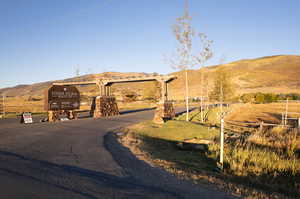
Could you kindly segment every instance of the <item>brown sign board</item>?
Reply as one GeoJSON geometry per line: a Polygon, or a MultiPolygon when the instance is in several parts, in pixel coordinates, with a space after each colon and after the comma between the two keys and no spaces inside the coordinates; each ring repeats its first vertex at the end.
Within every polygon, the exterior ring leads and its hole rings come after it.
{"type": "Polygon", "coordinates": [[[80,107],[80,93],[76,87],[74,86],[53,85],[46,91],[45,96],[45,110],[48,111],[66,110],[70,110],[79,109],[80,107]]]}

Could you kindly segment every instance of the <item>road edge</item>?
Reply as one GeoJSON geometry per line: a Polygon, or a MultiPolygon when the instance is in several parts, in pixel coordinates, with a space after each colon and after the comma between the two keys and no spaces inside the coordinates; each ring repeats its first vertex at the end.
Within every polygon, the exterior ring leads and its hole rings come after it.
{"type": "Polygon", "coordinates": [[[159,188],[163,187],[165,191],[169,192],[176,193],[179,198],[198,199],[199,197],[204,198],[222,198],[226,199],[237,198],[225,193],[215,189],[203,188],[189,181],[177,178],[176,176],[160,168],[153,167],[144,161],[137,158],[128,148],[124,146],[118,141],[117,136],[117,132],[122,134],[122,130],[118,130],[109,132],[104,136],[104,146],[111,154],[114,159],[122,168],[128,176],[130,178],[132,178],[136,181],[146,185],[159,188]]]}

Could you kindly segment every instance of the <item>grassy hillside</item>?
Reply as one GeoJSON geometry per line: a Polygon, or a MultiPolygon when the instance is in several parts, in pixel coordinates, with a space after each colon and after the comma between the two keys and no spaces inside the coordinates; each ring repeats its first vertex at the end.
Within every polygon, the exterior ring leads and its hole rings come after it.
{"type": "MultiPolygon", "coordinates": [[[[207,93],[206,86],[208,84],[208,92],[212,90],[216,70],[221,68],[227,71],[231,74],[233,82],[235,85],[236,94],[256,92],[288,93],[294,92],[300,94],[300,56],[284,55],[280,55],[278,56],[263,57],[257,59],[241,60],[227,64],[208,67],[200,70],[193,70],[189,71],[190,92],[192,96],[200,96],[201,72],[204,74],[204,93],[207,93]]],[[[183,90],[181,89],[184,85],[184,74],[181,72],[174,73],[179,79],[173,82],[171,88],[174,97],[183,96],[183,90]]]]}
{"type": "MultiPolygon", "coordinates": [[[[235,85],[236,95],[244,93],[255,92],[292,93],[290,92],[300,93],[300,56],[284,55],[265,57],[256,59],[242,60],[222,65],[213,66],[198,70],[190,70],[189,75],[190,95],[193,97],[200,96],[201,80],[200,76],[201,72],[204,74],[204,94],[210,92],[213,86],[216,70],[221,68],[229,72],[232,76],[233,82],[235,85]]],[[[0,93],[5,92],[8,96],[27,99],[34,98],[42,100],[44,92],[51,84],[53,82],[44,82],[30,85],[19,85],[15,87],[0,89],[0,93]]],[[[113,93],[119,97],[124,89],[135,91],[138,95],[142,97],[147,89],[154,85],[150,82],[141,83],[119,84],[113,86],[113,93]]],[[[129,73],[107,72],[106,73],[86,75],[78,77],[62,80],[58,80],[63,82],[74,81],[88,81],[97,78],[105,77],[106,78],[118,76],[136,76],[143,75],[143,73],[129,73]]],[[[184,95],[184,76],[183,72],[176,72],[172,74],[178,76],[178,79],[172,82],[169,87],[171,99],[183,99],[184,95]]],[[[89,96],[95,96],[99,92],[96,86],[81,86],[83,87],[78,87],[83,94],[89,96]]]]}

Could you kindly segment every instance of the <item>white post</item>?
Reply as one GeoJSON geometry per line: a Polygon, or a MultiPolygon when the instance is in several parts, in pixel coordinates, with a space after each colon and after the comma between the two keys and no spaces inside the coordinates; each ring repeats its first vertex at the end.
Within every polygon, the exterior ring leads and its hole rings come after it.
{"type": "Polygon", "coordinates": [[[186,88],[186,121],[189,121],[189,105],[188,92],[189,94],[188,89],[188,77],[187,70],[185,70],[185,78],[186,82],[185,80],[186,88]]]}
{"type": "Polygon", "coordinates": [[[287,125],[288,111],[288,99],[287,97],[286,103],[286,107],[285,116],[285,120],[284,125],[287,125]]]}
{"type": "Polygon", "coordinates": [[[220,163],[222,170],[223,168],[223,164],[224,148],[224,120],[222,116],[221,117],[221,121],[220,136],[220,163]]]}
{"type": "Polygon", "coordinates": [[[3,115],[3,119],[5,116],[5,95],[3,92],[2,97],[2,103],[3,115]]]}
{"type": "Polygon", "coordinates": [[[220,90],[220,110],[222,118],[223,118],[223,86],[221,81],[220,90]]]}

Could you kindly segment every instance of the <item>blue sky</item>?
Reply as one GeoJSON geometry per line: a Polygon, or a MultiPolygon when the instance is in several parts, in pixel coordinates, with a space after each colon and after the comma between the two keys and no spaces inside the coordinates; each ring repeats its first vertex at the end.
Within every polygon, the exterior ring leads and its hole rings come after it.
{"type": "MultiPolygon", "coordinates": [[[[76,68],[80,69],[80,74],[97,73],[109,71],[128,72],[156,72],[164,74],[175,71],[163,60],[163,54],[170,55],[176,46],[176,42],[171,29],[176,20],[183,12],[184,0],[179,0],[0,0],[0,88],[10,86],[74,77],[76,68]]],[[[242,59],[282,54],[300,54],[300,0],[213,0],[206,1],[196,0],[190,0],[190,12],[193,18],[193,25],[197,31],[206,33],[208,38],[214,41],[213,46],[214,57],[206,65],[218,64],[221,57],[226,57],[226,62],[242,59]]]]}

